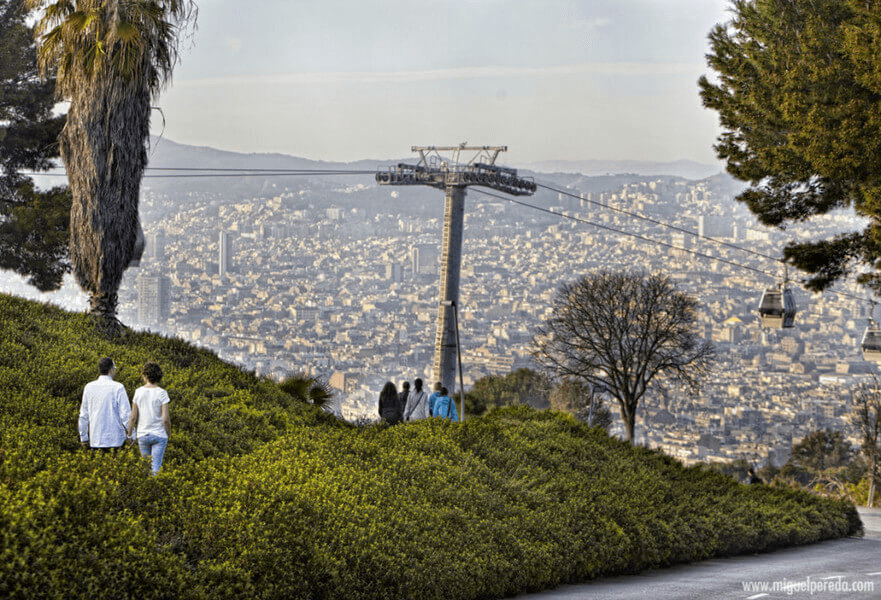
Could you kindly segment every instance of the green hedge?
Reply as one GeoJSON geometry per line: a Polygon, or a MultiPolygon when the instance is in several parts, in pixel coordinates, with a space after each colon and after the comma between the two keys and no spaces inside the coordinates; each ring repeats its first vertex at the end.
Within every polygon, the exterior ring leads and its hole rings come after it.
{"type": "MultiPolygon", "coordinates": [[[[35,473],[44,468],[46,459],[75,451],[78,447],[77,420],[83,386],[97,377],[97,361],[103,356],[113,356],[118,366],[116,379],[125,385],[130,397],[141,383],[140,367],[150,359],[159,363],[164,371],[163,385],[172,400],[173,431],[165,459],[171,464],[248,453],[293,427],[312,425],[338,426],[330,416],[294,400],[275,385],[235,366],[221,362],[212,352],[194,347],[182,341],[146,333],[131,332],[112,342],[98,335],[89,316],[64,312],[57,308],[0,294],[0,391],[0,451],[30,455],[31,463],[16,462],[14,479],[22,476],[21,468],[35,473]]],[[[9,466],[0,460],[0,481],[9,466]]]]}
{"type": "Polygon", "coordinates": [[[854,506],[792,490],[742,485],[707,468],[688,468],[657,452],[632,447],[561,414],[514,407],[456,424],[435,420],[396,426],[351,427],[333,420],[257,378],[181,342],[144,334],[132,334],[113,344],[93,336],[87,318],[0,296],[0,381],[4,387],[0,441],[0,597],[93,598],[369,598],[468,599],[497,598],[597,577],[713,557],[760,551],[859,533],[862,528],[854,506]],[[166,367],[174,427],[167,466],[155,478],[133,448],[115,456],[91,455],[76,444],[76,417],[82,385],[93,377],[92,366],[103,353],[116,357],[129,391],[136,385],[137,365],[151,358],[166,367]]]}

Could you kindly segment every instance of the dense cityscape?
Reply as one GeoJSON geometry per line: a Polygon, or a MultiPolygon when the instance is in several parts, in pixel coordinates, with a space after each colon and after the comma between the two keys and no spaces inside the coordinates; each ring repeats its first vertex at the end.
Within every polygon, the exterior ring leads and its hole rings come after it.
{"type": "MultiPolygon", "coordinates": [[[[736,459],[783,464],[793,443],[815,430],[828,427],[848,432],[851,389],[876,371],[858,352],[870,308],[857,288],[813,296],[797,287],[797,328],[773,331],[761,328],[755,311],[763,288],[777,285],[783,276],[780,264],[760,255],[781,256],[784,234],[763,227],[733,199],[737,187],[725,175],[696,181],[673,176],[534,174],[541,189],[525,206],[474,187],[467,196],[460,320],[465,388],[483,375],[503,375],[520,367],[534,368],[529,347],[536,327],[549,313],[558,286],[596,269],[638,269],[670,275],[678,287],[699,299],[698,325],[703,336],[716,342],[717,359],[713,374],[696,394],[677,389],[655,391],[638,408],[637,441],[689,462],[736,459]],[[729,245],[712,244],[698,236],[712,237],[729,245]]],[[[120,293],[121,318],[132,326],[172,335],[215,350],[222,358],[276,379],[299,372],[323,379],[335,390],[337,411],[347,419],[376,418],[376,399],[384,381],[430,380],[437,311],[443,193],[427,189],[379,187],[368,174],[280,181],[268,178],[249,187],[188,184],[188,188],[146,181],[140,208],[148,246],[140,267],[128,271],[120,293]]],[[[806,239],[854,226],[852,215],[842,214],[785,235],[806,239]]],[[[623,431],[614,404],[615,434],[623,431]]]]}

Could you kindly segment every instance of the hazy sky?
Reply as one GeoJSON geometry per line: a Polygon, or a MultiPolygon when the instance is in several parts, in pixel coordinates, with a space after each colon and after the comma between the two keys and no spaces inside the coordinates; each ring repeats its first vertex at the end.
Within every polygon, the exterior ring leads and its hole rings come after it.
{"type": "MultiPolygon", "coordinates": [[[[704,57],[708,50],[707,35],[714,24],[728,20],[728,0],[198,0],[199,25],[177,68],[170,88],[158,99],[165,118],[164,135],[173,141],[245,152],[276,152],[323,160],[408,158],[412,145],[508,145],[509,151],[499,161],[510,164],[556,159],[593,159],[694,160],[714,164],[713,144],[718,133],[717,114],[702,108],[696,80],[708,71],[704,57]]],[[[162,132],[162,117],[153,117],[153,133],[162,132]]]]}

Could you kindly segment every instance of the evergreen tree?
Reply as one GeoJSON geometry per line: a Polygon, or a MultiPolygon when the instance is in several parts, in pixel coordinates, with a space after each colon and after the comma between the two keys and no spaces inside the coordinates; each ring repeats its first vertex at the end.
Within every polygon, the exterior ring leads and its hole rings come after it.
{"type": "Polygon", "coordinates": [[[711,52],[707,57],[709,66],[717,73],[714,81],[702,76],[699,83],[704,106],[718,111],[723,130],[715,149],[734,177],[752,183],[739,197],[764,224],[781,227],[850,206],[869,221],[864,229],[813,242],[790,243],[783,251],[785,260],[811,275],[806,287],[819,292],[850,272],[860,263],[870,268],[858,280],[881,292],[881,62],[877,58],[881,49],[881,3],[876,0],[732,0],[732,21],[716,26],[710,34],[711,52]]]}
{"type": "Polygon", "coordinates": [[[853,420],[858,429],[861,446],[861,451],[866,461],[866,476],[869,484],[867,496],[867,507],[873,507],[876,486],[876,482],[881,474],[881,391],[877,379],[873,379],[872,384],[864,383],[853,393],[853,420]]]}
{"type": "Polygon", "coordinates": [[[24,0],[0,0],[0,170],[0,268],[14,271],[27,278],[29,283],[42,291],[58,289],[65,273],[69,271],[68,230],[71,201],[68,189],[60,187],[47,191],[36,190],[32,179],[19,171],[25,170],[38,171],[51,168],[53,159],[59,155],[58,136],[64,123],[65,117],[52,115],[55,104],[54,79],[41,79],[38,75],[33,31],[26,25],[24,0]]]}
{"type": "Polygon", "coordinates": [[[826,469],[844,466],[852,460],[854,452],[850,444],[841,432],[827,429],[812,432],[793,446],[789,464],[806,469],[812,472],[820,472],[826,469]]]}
{"type": "Polygon", "coordinates": [[[551,409],[572,414],[575,418],[593,427],[600,427],[607,430],[613,425],[613,416],[605,404],[603,398],[606,390],[592,386],[580,379],[568,376],[558,383],[551,394],[550,399],[551,409]]]}
{"type": "Polygon", "coordinates": [[[552,384],[548,377],[542,373],[526,368],[521,368],[502,376],[489,375],[476,380],[471,390],[466,393],[466,409],[468,414],[479,415],[491,409],[520,404],[526,404],[536,409],[542,410],[550,407],[549,398],[552,384]]]}

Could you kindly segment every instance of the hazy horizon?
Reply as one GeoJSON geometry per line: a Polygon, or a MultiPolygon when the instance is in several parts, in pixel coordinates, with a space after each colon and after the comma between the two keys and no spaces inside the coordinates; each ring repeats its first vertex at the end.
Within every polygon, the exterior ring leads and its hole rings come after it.
{"type": "Polygon", "coordinates": [[[309,159],[347,162],[367,158],[380,160],[407,156],[412,145],[507,145],[506,163],[599,160],[688,161],[721,165],[711,149],[719,132],[717,115],[701,107],[697,78],[709,72],[704,57],[708,50],[707,35],[714,24],[728,20],[728,0],[623,0],[612,4],[593,0],[456,0],[409,3],[392,0],[260,1],[243,11],[233,0],[200,0],[198,29],[185,47],[171,85],[155,103],[163,112],[153,118],[153,132],[183,144],[247,153],[280,153],[309,159]]]}

